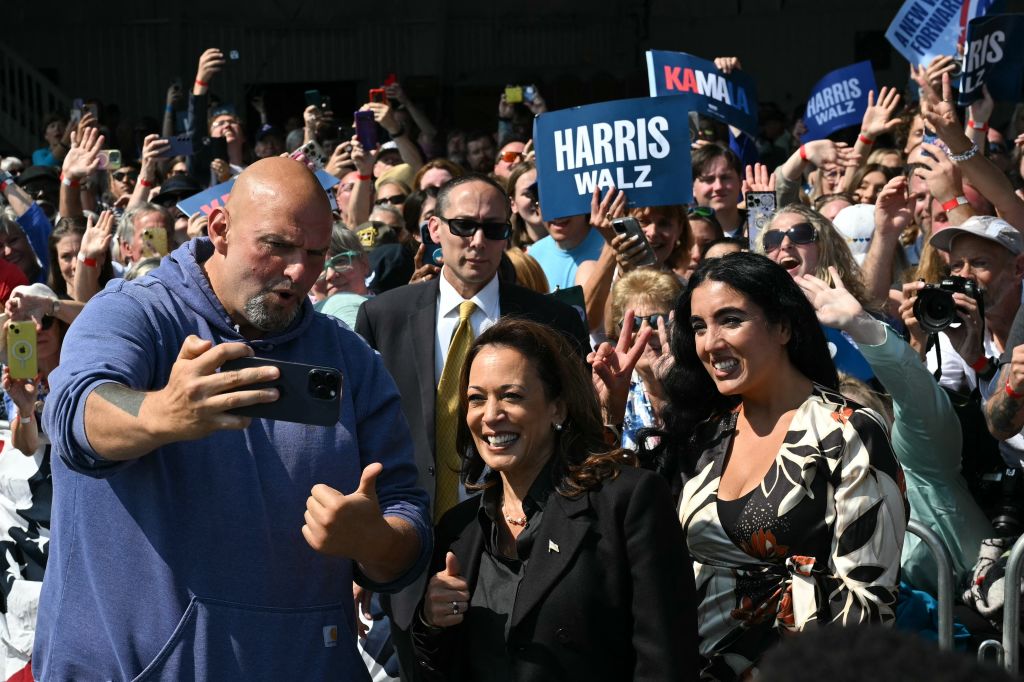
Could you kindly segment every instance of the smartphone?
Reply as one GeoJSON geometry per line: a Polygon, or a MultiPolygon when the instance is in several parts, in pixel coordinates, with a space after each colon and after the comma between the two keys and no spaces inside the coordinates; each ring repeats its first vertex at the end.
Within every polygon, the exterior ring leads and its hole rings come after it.
{"type": "Polygon", "coordinates": [[[442,263],[443,254],[440,246],[432,240],[428,226],[428,222],[424,221],[420,226],[420,231],[421,241],[424,247],[423,265],[430,264],[440,267],[442,263]]]}
{"type": "Polygon", "coordinates": [[[397,75],[393,72],[387,75],[383,83],[385,87],[395,84],[397,81],[397,75]]]}
{"type": "Polygon", "coordinates": [[[83,114],[84,103],[82,98],[75,98],[73,101],[69,119],[69,126],[77,126],[81,119],[83,114]]]}
{"type": "Polygon", "coordinates": [[[9,371],[11,379],[30,380],[35,380],[38,374],[37,353],[37,339],[35,322],[31,321],[9,322],[7,332],[7,354],[9,371]]]}
{"type": "Polygon", "coordinates": [[[240,54],[238,50],[230,50],[228,54],[228,58],[232,61],[236,61],[240,59],[240,54]]]}
{"type": "Polygon", "coordinates": [[[291,158],[304,163],[314,172],[323,168],[327,160],[323,150],[316,141],[311,140],[298,148],[289,155],[291,158]]]}
{"type": "Polygon", "coordinates": [[[369,90],[369,102],[376,103],[388,104],[386,92],[384,88],[373,88],[369,90]]]}
{"type": "Polygon", "coordinates": [[[523,102],[524,96],[523,88],[520,86],[510,86],[505,88],[505,97],[506,103],[512,104],[523,102]]]}
{"type": "Polygon", "coordinates": [[[745,198],[747,213],[747,231],[750,248],[752,252],[756,252],[759,235],[775,213],[777,205],[776,195],[774,191],[758,191],[756,192],[747,192],[745,198]]]}
{"type": "Polygon", "coordinates": [[[191,134],[182,134],[167,138],[162,138],[170,142],[165,151],[161,155],[161,157],[191,156],[193,153],[193,146],[191,134]]]}
{"type": "Polygon", "coordinates": [[[371,151],[376,149],[378,140],[376,124],[372,111],[365,110],[363,111],[358,111],[354,113],[354,120],[357,138],[364,150],[371,151]]]}
{"type": "Polygon", "coordinates": [[[645,248],[645,253],[643,258],[636,264],[640,266],[653,266],[656,262],[656,257],[639,223],[635,218],[629,217],[615,218],[612,222],[613,230],[618,234],[623,234],[636,238],[638,242],[643,244],[645,248]]]}
{"type": "Polygon", "coordinates": [[[306,106],[314,106],[321,107],[323,99],[319,89],[305,90],[305,98],[306,106]]]}
{"type": "Polygon", "coordinates": [[[231,371],[271,365],[280,369],[280,375],[276,380],[244,386],[238,390],[250,390],[262,388],[276,388],[279,392],[279,399],[271,403],[263,403],[230,410],[230,413],[244,416],[322,426],[333,426],[340,420],[340,401],[342,393],[342,376],[339,369],[253,357],[246,357],[229,361],[222,366],[221,371],[231,371]]]}
{"type": "MultiPolygon", "coordinates": [[[[936,135],[934,131],[928,130],[926,129],[922,138],[922,142],[937,146],[948,154],[948,148],[944,142],[936,135]]],[[[932,153],[922,150],[922,154],[927,157],[937,161],[932,153]]]]}
{"type": "Polygon", "coordinates": [[[227,140],[222,137],[211,137],[206,139],[210,153],[211,161],[214,159],[228,160],[227,140]]]}
{"type": "Polygon", "coordinates": [[[112,171],[121,168],[122,164],[122,159],[120,150],[114,149],[100,150],[98,154],[98,169],[103,170],[108,170],[112,171]]]}
{"type": "Polygon", "coordinates": [[[145,229],[142,233],[142,243],[143,241],[142,253],[143,257],[163,257],[169,253],[167,233],[166,229],[145,229]]]}
{"type": "Polygon", "coordinates": [[[531,85],[524,87],[523,92],[523,98],[524,102],[528,103],[532,103],[535,98],[536,94],[536,87],[531,85]]]}
{"type": "Polygon", "coordinates": [[[98,121],[99,117],[97,104],[90,104],[88,105],[83,105],[82,109],[83,113],[83,117],[86,114],[91,114],[98,121]]]}

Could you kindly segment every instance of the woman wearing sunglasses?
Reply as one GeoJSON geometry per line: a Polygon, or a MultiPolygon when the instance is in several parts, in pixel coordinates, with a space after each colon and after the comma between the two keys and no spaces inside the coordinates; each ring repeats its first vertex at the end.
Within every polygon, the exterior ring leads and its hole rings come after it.
{"type": "Polygon", "coordinates": [[[815,627],[894,623],[901,552],[907,517],[903,477],[880,416],[845,399],[837,390],[838,377],[815,312],[794,279],[760,254],[736,253],[703,262],[676,305],[671,344],[674,364],[665,381],[669,402],[654,459],[677,466],[684,484],[678,510],[694,566],[697,586],[699,643],[703,663],[700,680],[747,680],[755,678],[757,662],[765,652],[787,636],[815,627]]]}
{"type": "MultiPolygon", "coordinates": [[[[844,238],[829,221],[820,214],[800,204],[790,204],[776,213],[758,238],[758,250],[785,269],[794,280],[805,274],[814,275],[832,286],[832,275],[829,268],[834,268],[847,291],[867,310],[877,310],[863,282],[861,271],[850,251],[844,238]]],[[[854,345],[850,343],[842,333],[830,328],[825,328],[827,339],[835,348],[834,360],[838,369],[865,382],[874,378],[873,370],[854,345]]]]}

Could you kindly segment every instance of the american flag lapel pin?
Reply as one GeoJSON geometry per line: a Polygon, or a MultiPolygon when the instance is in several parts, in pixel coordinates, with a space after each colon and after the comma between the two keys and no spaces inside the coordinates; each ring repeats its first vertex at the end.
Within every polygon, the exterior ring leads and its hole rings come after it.
{"type": "Polygon", "coordinates": [[[559,550],[559,546],[553,541],[549,539],[548,549],[549,553],[553,552],[558,554],[559,550]]]}

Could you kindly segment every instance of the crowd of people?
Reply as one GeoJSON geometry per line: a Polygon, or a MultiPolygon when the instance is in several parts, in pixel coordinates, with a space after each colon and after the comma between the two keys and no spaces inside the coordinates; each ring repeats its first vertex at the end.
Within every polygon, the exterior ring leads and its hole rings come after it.
{"type": "MultiPolygon", "coordinates": [[[[958,593],[956,643],[966,654],[948,659],[945,679],[1003,679],[997,670],[968,664],[981,642],[1000,635],[1008,552],[1024,528],[1024,103],[1001,122],[989,93],[963,111],[955,107],[954,59],[911,68],[910,86],[871,92],[860,129],[810,141],[800,119],[763,103],[758,136],[692,114],[692,205],[635,206],[626,189],[598,187],[586,214],[545,217],[530,129],[547,105],[537,87],[507,89],[480,131],[447,130],[391,81],[361,106],[374,136],[320,100],[284,122],[243,118],[215,94],[224,52],[203,51],[191,89],[169,88],[163,117],[133,145],[120,144],[96,100],[43,121],[44,148],[0,161],[0,299],[4,300],[2,402],[10,429],[0,461],[0,655],[5,679],[744,680],[789,678],[811,648],[847,675],[852,643],[914,656],[935,635],[939,568],[927,545],[906,530],[911,518],[938,535],[952,558],[958,593]],[[309,374],[310,399],[285,380],[294,367],[331,369],[340,379],[327,396],[309,374]],[[34,376],[24,376],[9,337],[34,326],[34,376]],[[230,198],[186,214],[182,201],[231,179],[230,198]],[[754,230],[747,192],[775,192],[775,212],[754,230]],[[337,421],[317,426],[302,411],[305,399],[336,401],[337,421]],[[849,637],[816,633],[851,627],[849,637]],[[191,152],[172,153],[184,135],[191,152]],[[640,232],[616,229],[634,219],[640,232]]],[[[743,68],[737,58],[714,60],[725,74],[743,68]]]]}

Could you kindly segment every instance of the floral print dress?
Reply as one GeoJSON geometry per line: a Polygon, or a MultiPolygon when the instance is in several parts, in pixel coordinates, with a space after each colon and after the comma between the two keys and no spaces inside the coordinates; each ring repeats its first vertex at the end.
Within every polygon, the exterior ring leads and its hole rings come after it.
{"type": "Polygon", "coordinates": [[[774,463],[758,487],[738,500],[722,501],[716,496],[736,425],[737,411],[702,425],[704,449],[693,476],[686,481],[678,510],[694,565],[698,601],[699,649],[705,664],[702,680],[737,680],[785,633],[826,624],[893,623],[902,545],[909,514],[903,475],[879,416],[816,384],[812,393],[797,410],[774,463]]]}

